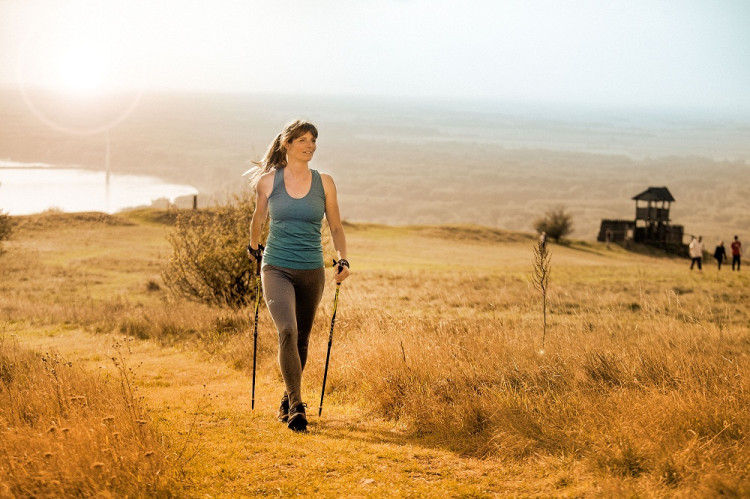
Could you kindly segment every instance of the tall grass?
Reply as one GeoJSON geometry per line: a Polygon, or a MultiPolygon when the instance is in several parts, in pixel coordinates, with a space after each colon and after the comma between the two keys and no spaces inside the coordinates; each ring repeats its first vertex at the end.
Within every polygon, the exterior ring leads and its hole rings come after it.
{"type": "Polygon", "coordinates": [[[113,359],[117,374],[113,377],[101,376],[84,371],[54,352],[40,354],[20,347],[16,342],[0,336],[0,476],[0,495],[18,497],[124,496],[164,496],[179,495],[180,487],[175,479],[176,463],[170,456],[169,445],[154,426],[133,382],[132,375],[120,346],[116,347],[117,354],[113,359]]]}
{"type": "MultiPolygon", "coordinates": [[[[375,228],[372,233],[349,226],[353,276],[342,285],[326,394],[327,404],[356,401],[373,417],[390,419],[425,442],[468,455],[502,460],[539,470],[544,462],[575,463],[562,482],[573,483],[583,474],[615,489],[622,483],[638,483],[636,490],[657,496],[676,492],[688,495],[750,495],[750,453],[747,431],[750,426],[750,346],[749,279],[729,272],[689,275],[680,261],[628,255],[617,251],[598,252],[594,244],[555,248],[555,285],[547,290],[548,341],[539,336],[540,306],[530,275],[528,240],[490,243],[479,236],[469,243],[446,242],[439,233],[375,228]]],[[[223,357],[238,370],[251,368],[250,312],[217,309],[173,298],[163,290],[157,273],[166,253],[153,252],[143,261],[133,260],[129,249],[86,265],[71,264],[85,248],[69,249],[62,264],[51,249],[75,240],[52,237],[46,228],[17,235],[0,264],[0,311],[7,320],[36,324],[85,326],[91,330],[192,345],[223,357]]],[[[305,384],[313,387],[322,378],[333,289],[328,285],[313,333],[305,384]]],[[[264,309],[260,317],[259,371],[277,374],[275,327],[264,309]]],[[[145,229],[136,226],[121,234],[138,239],[145,229]]],[[[28,448],[41,449],[47,441],[39,440],[28,448]]]]}
{"type": "MultiPolygon", "coordinates": [[[[565,288],[551,300],[551,326],[555,332],[542,356],[538,348],[538,307],[533,290],[518,283],[510,293],[517,298],[502,312],[473,306],[471,292],[464,293],[459,307],[474,308],[474,317],[461,310],[446,313],[445,300],[416,316],[405,307],[403,315],[378,312],[354,296],[343,296],[340,314],[346,324],[335,353],[337,361],[331,372],[331,393],[360,400],[375,415],[396,420],[427,441],[473,456],[490,456],[515,462],[534,461],[546,456],[583,462],[588,473],[618,479],[635,479],[668,490],[675,487],[709,495],[724,493],[743,495],[750,493],[750,449],[747,432],[750,422],[750,347],[746,312],[716,324],[714,310],[723,308],[721,297],[706,293],[688,307],[673,291],[655,296],[645,293],[636,301],[621,303],[603,290],[565,288]]],[[[425,300],[429,293],[415,289],[407,276],[400,288],[415,290],[409,302],[425,300]]],[[[460,285],[442,275],[442,286],[460,285]]],[[[422,287],[437,285],[422,275],[422,287]]],[[[658,287],[647,283],[650,292],[658,287]]]]}

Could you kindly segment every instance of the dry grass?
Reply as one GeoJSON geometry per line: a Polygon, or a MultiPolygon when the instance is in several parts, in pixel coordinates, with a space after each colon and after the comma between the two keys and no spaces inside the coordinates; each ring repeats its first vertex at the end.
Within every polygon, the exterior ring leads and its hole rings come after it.
{"type": "Polygon", "coordinates": [[[133,373],[127,365],[123,345],[116,346],[117,356],[112,358],[118,374],[114,377],[97,375],[87,372],[53,352],[41,354],[22,348],[14,341],[0,337],[0,480],[0,496],[28,497],[113,496],[170,496],[180,489],[175,479],[176,459],[155,427],[133,381],[133,373]]]}
{"type": "MultiPolygon", "coordinates": [[[[542,457],[573,460],[583,465],[584,474],[607,477],[614,483],[632,483],[625,490],[742,495],[750,493],[750,454],[747,431],[750,426],[750,340],[748,336],[747,279],[741,275],[711,271],[690,276],[680,260],[639,258],[617,253],[611,261],[596,262],[604,253],[601,248],[582,260],[580,250],[552,247],[559,259],[551,288],[551,324],[545,353],[541,355],[542,315],[530,281],[499,270],[484,258],[485,269],[460,266],[442,273],[423,270],[366,271],[349,282],[341,304],[341,326],[335,347],[338,364],[329,382],[331,393],[358,399],[375,414],[397,420],[428,441],[465,454],[531,464],[542,457]]],[[[464,257],[490,250],[457,243],[464,257]]],[[[531,248],[528,244],[528,274],[531,270],[531,248]]],[[[574,483],[580,477],[570,476],[566,483],[574,483]]]]}
{"type": "Polygon", "coordinates": [[[350,339],[338,347],[344,362],[330,386],[360,397],[374,412],[406,422],[411,429],[463,453],[513,460],[542,456],[574,456],[588,462],[592,467],[619,476],[637,477],[643,475],[652,481],[696,487],[702,483],[706,473],[732,481],[750,465],[745,431],[750,426],[748,380],[747,336],[743,330],[731,328],[720,342],[719,333],[675,321],[671,326],[679,333],[665,334],[671,325],[637,334],[629,327],[592,323],[592,331],[575,331],[563,338],[550,339],[544,356],[535,351],[539,330],[508,321],[425,318],[402,321],[392,318],[373,324],[366,318],[355,317],[348,325],[360,333],[367,322],[373,328],[356,340],[350,339]]]}
{"type": "MultiPolygon", "coordinates": [[[[495,489],[511,493],[574,495],[595,491],[605,495],[747,495],[750,491],[750,454],[747,443],[750,352],[747,276],[708,267],[701,274],[688,272],[684,260],[631,254],[588,242],[551,247],[554,272],[549,287],[548,328],[544,355],[540,354],[543,326],[538,294],[531,283],[533,238],[467,226],[449,229],[348,225],[353,275],[342,288],[326,396],[329,410],[355,402],[372,417],[388,419],[407,432],[399,437],[374,434],[367,438],[413,444],[483,460],[518,472],[519,488],[495,489]]],[[[235,313],[176,300],[165,292],[157,274],[168,252],[160,219],[139,213],[131,225],[94,223],[75,227],[75,236],[63,226],[21,227],[0,261],[0,307],[7,323],[41,326],[77,325],[98,332],[154,339],[163,345],[198,348],[247,373],[252,361],[249,313],[235,313]],[[94,244],[94,240],[116,241],[104,249],[94,244]]],[[[315,406],[323,367],[334,286],[328,286],[314,334],[306,380],[308,401],[315,406]]],[[[261,312],[259,368],[280,391],[273,325],[265,311],[261,312]]],[[[321,426],[315,438],[332,453],[343,452],[352,433],[338,415],[340,428],[321,426]]],[[[293,461],[293,456],[265,441],[257,452],[293,461]]],[[[240,466],[224,459],[221,466],[240,466]]],[[[366,436],[367,426],[355,430],[366,436]]]]}

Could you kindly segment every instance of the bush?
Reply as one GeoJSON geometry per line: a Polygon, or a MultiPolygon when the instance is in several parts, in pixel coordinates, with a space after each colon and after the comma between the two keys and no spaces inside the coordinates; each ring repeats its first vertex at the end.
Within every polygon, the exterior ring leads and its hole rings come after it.
{"type": "Polygon", "coordinates": [[[203,210],[187,210],[179,213],[176,219],[175,229],[167,237],[172,247],[173,253],[162,275],[165,285],[176,294],[211,305],[240,308],[255,300],[255,289],[254,268],[246,253],[250,224],[254,207],[254,198],[248,193],[234,196],[224,206],[203,210]]]}
{"type": "Polygon", "coordinates": [[[12,224],[10,216],[0,211],[0,241],[2,241],[9,238],[12,232],[12,224]]]}
{"type": "Polygon", "coordinates": [[[544,232],[558,243],[561,238],[571,233],[573,228],[572,217],[563,206],[558,206],[547,210],[543,218],[538,219],[534,223],[534,227],[539,233],[544,232]]]}

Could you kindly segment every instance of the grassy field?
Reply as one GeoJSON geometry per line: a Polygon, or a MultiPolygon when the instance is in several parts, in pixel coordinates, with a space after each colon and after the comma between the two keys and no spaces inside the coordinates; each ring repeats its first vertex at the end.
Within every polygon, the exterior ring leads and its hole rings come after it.
{"type": "MultiPolygon", "coordinates": [[[[165,238],[174,218],[168,213],[144,210],[115,215],[50,213],[13,219],[17,224],[0,262],[0,496],[89,494],[112,495],[242,496],[299,494],[372,497],[613,496],[747,496],[750,492],[750,450],[748,446],[750,387],[749,281],[745,274],[706,265],[702,272],[689,271],[686,260],[628,252],[594,243],[553,244],[546,343],[542,349],[541,298],[531,283],[533,237],[525,234],[471,226],[419,226],[347,225],[353,276],[342,286],[323,416],[311,416],[310,433],[296,436],[273,419],[281,392],[274,329],[266,310],[261,310],[256,410],[250,412],[251,312],[209,308],[168,295],[159,275],[171,250],[165,238]],[[114,454],[113,432],[123,441],[114,454]]],[[[316,415],[333,294],[329,281],[314,332],[303,390],[311,413],[316,415]]]]}

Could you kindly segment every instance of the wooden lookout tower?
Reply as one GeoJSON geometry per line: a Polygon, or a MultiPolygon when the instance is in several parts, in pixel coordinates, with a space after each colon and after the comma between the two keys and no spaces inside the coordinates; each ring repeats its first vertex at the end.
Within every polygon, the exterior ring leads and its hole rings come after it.
{"type": "Polygon", "coordinates": [[[666,187],[650,187],[632,198],[636,203],[635,220],[602,220],[599,234],[597,240],[602,241],[621,242],[632,241],[661,247],[672,246],[682,246],[683,232],[683,225],[671,225],[670,212],[671,203],[676,201],[666,187]]]}

